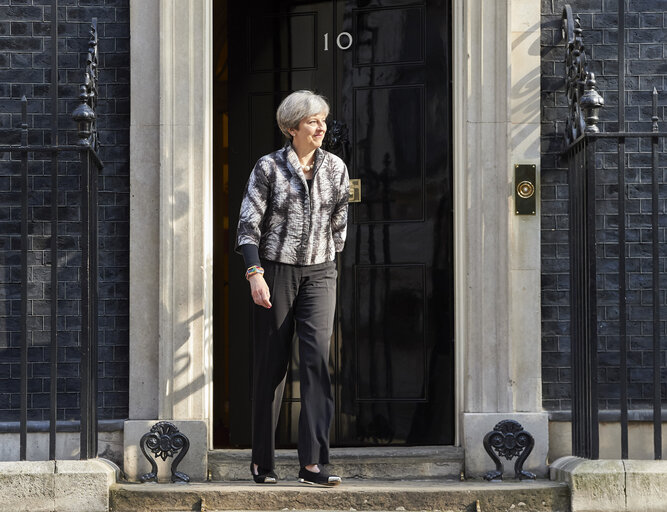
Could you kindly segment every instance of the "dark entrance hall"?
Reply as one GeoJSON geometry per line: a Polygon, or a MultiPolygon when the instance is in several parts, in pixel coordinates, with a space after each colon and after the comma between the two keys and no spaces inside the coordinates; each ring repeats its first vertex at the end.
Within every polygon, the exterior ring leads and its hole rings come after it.
{"type": "MultiPolygon", "coordinates": [[[[331,435],[333,446],[454,444],[453,212],[452,203],[451,8],[450,1],[262,1],[248,4],[214,1],[214,408],[214,446],[249,446],[251,379],[250,300],[241,257],[232,253],[241,194],[255,160],[285,144],[275,122],[275,110],[282,99],[294,89],[312,89],[330,99],[329,132],[337,137],[330,149],[346,161],[351,179],[361,181],[360,202],[350,203],[347,246],[337,259],[339,279],[336,323],[331,345],[331,369],[336,409],[331,435]]],[[[298,360],[289,368],[277,446],[294,446],[299,410],[298,360]]]]}

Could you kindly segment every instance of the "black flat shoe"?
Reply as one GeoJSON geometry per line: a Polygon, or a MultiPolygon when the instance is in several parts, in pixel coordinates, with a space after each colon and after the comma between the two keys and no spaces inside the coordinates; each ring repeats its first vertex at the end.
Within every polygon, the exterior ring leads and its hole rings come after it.
{"type": "Polygon", "coordinates": [[[254,465],[251,461],[250,466],[250,470],[253,477],[254,482],[260,484],[276,484],[278,479],[276,473],[272,470],[263,468],[258,466],[257,470],[258,474],[255,474],[254,469],[254,465]]]}
{"type": "Polygon", "coordinates": [[[339,476],[331,475],[325,471],[323,469],[320,465],[317,466],[321,469],[319,473],[311,472],[304,467],[299,470],[298,481],[305,484],[314,485],[335,486],[340,484],[342,480],[339,476]]]}

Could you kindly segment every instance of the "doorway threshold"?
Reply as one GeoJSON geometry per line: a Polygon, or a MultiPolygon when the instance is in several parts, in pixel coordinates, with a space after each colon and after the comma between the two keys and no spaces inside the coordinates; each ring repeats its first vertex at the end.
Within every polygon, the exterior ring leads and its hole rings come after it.
{"type": "MultiPolygon", "coordinates": [[[[393,446],[383,447],[331,448],[330,453],[331,463],[327,470],[344,478],[395,480],[426,479],[431,478],[444,479],[459,479],[463,470],[464,458],[464,451],[462,447],[450,446],[418,446],[412,447],[393,446]]],[[[249,468],[251,449],[217,449],[208,452],[209,479],[213,481],[241,481],[250,479],[249,468]]],[[[299,467],[298,457],[295,449],[276,450],[276,472],[282,480],[296,480],[299,467]]]]}

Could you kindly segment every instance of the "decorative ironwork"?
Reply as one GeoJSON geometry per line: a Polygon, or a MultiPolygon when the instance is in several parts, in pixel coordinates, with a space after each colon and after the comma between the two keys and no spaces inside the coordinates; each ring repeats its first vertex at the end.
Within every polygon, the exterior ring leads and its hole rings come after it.
{"type": "Polygon", "coordinates": [[[598,92],[594,74],[589,71],[587,57],[583,40],[579,17],[573,15],[570,4],[566,4],[563,9],[562,20],[562,34],[567,46],[566,50],[565,65],[566,90],[569,112],[565,127],[565,145],[568,146],[587,132],[597,133],[598,111],[604,104],[604,100],[598,92]]]}
{"type": "Polygon", "coordinates": [[[187,474],[177,471],[177,467],[189,450],[190,443],[188,437],[181,433],[174,424],[166,421],[162,421],[155,424],[148,433],[144,434],[140,441],[140,447],[144,455],[151,464],[151,472],[145,474],[140,477],[140,481],[143,483],[150,481],[158,482],[158,469],[156,461],[159,457],[164,461],[170,457],[176,456],[171,466],[171,481],[189,482],[190,478],[187,474]],[[153,458],[146,451],[146,446],[152,452],[153,458]]]}
{"type": "Polygon", "coordinates": [[[513,420],[504,420],[495,425],[494,430],[486,434],[484,438],[483,443],[485,449],[496,465],[496,470],[488,472],[485,476],[485,480],[494,480],[498,479],[502,480],[504,469],[499,457],[503,457],[511,461],[514,457],[518,457],[515,466],[515,477],[521,480],[526,479],[535,479],[536,475],[530,472],[523,470],[523,464],[531,452],[534,446],[534,438],[530,433],[524,430],[521,424],[513,420]]]}
{"type": "Polygon", "coordinates": [[[585,132],[590,133],[599,133],[599,129],[597,123],[599,120],[598,114],[599,110],[604,104],[604,99],[598,92],[594,73],[588,72],[586,81],[584,93],[579,102],[580,107],[584,114],[584,118],[586,125],[585,132]]]}
{"type": "Polygon", "coordinates": [[[322,146],[324,149],[340,157],[343,161],[347,161],[347,153],[349,141],[349,132],[345,123],[335,120],[329,124],[322,146]]]}
{"type": "Polygon", "coordinates": [[[98,94],[98,41],[97,18],[93,18],[91,25],[90,33],[84,78],[84,82],[80,88],[80,96],[81,104],[76,108],[72,114],[72,118],[77,122],[79,139],[77,144],[82,145],[88,145],[97,152],[99,148],[96,121],[96,110],[98,94]]]}
{"type": "Polygon", "coordinates": [[[97,176],[103,165],[97,153],[97,140],[94,109],[97,101],[97,20],[93,19],[91,32],[82,102],[73,113],[83,140],[77,145],[60,143],[58,136],[59,89],[58,84],[58,0],[50,0],[51,69],[50,94],[51,137],[49,142],[42,144],[29,141],[28,133],[34,127],[29,125],[27,99],[24,95],[21,100],[21,115],[19,144],[7,144],[0,141],[0,154],[7,152],[20,155],[20,178],[21,230],[20,239],[21,265],[19,395],[19,460],[26,460],[28,433],[36,427],[28,424],[29,383],[28,376],[28,364],[29,336],[32,331],[28,305],[28,259],[33,219],[29,209],[32,180],[29,163],[29,154],[40,154],[39,160],[51,159],[50,211],[51,241],[50,273],[52,294],[50,308],[50,399],[48,419],[49,445],[49,459],[54,460],[56,455],[58,396],[58,370],[59,338],[57,298],[55,291],[59,288],[58,225],[59,191],[58,184],[60,155],[64,152],[78,154],[80,161],[80,245],[81,253],[80,274],[81,296],[79,309],[81,322],[79,341],[80,353],[79,379],[80,387],[80,443],[79,457],[83,460],[96,457],[98,444],[97,420],[98,312],[97,306],[98,286],[97,176]]]}

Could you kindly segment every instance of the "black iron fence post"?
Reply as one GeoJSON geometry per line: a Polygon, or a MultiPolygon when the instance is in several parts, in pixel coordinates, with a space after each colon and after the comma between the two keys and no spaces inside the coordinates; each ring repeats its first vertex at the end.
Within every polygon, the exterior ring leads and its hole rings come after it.
{"type": "Polygon", "coordinates": [[[595,141],[584,135],[575,142],[569,151],[569,168],[568,179],[570,195],[570,275],[571,313],[571,362],[573,371],[572,410],[572,435],[573,451],[575,455],[596,459],[599,449],[597,399],[597,340],[596,319],[596,267],[595,220],[594,209],[589,208],[589,204],[594,204],[595,196],[595,175],[594,171],[595,141]]]}
{"type": "MultiPolygon", "coordinates": [[[[59,160],[57,151],[53,151],[51,155],[51,244],[50,248],[51,262],[50,341],[50,388],[49,441],[49,459],[54,461],[56,457],[57,415],[57,389],[58,367],[58,234],[58,187],[59,160]]],[[[58,101],[58,0],[52,0],[51,11],[51,61],[52,65],[51,74],[51,106],[52,112],[51,145],[58,146],[59,142],[58,131],[58,114],[59,110],[58,101]]]]}
{"type": "MultiPolygon", "coordinates": [[[[618,267],[619,291],[618,295],[619,307],[619,339],[620,347],[619,362],[621,441],[621,459],[628,459],[628,374],[627,359],[628,351],[626,291],[626,231],[625,227],[626,221],[625,196],[626,185],[625,176],[626,152],[626,137],[618,137],[618,267]]],[[[618,72],[618,132],[625,132],[625,0],[619,0],[618,5],[618,36],[617,40],[618,72]]]]}
{"type": "Polygon", "coordinates": [[[22,117],[21,130],[21,145],[20,149],[21,157],[21,338],[20,371],[21,378],[20,393],[20,460],[26,460],[27,444],[28,374],[28,245],[28,207],[29,187],[28,164],[28,131],[27,108],[27,98],[23,96],[21,102],[22,117]]]}
{"type": "Polygon", "coordinates": [[[569,233],[570,259],[571,347],[571,361],[573,372],[572,395],[572,447],[575,455],[597,459],[599,448],[598,425],[597,360],[596,275],[595,208],[595,162],[596,140],[590,136],[599,132],[597,125],[599,109],[605,104],[602,97],[598,94],[594,75],[589,72],[579,19],[573,15],[571,7],[567,5],[563,8],[562,23],[563,36],[567,45],[565,64],[566,88],[569,110],[565,133],[566,152],[569,164],[568,178],[570,205],[569,233]]]}
{"type": "Polygon", "coordinates": [[[97,457],[97,374],[98,356],[97,313],[97,213],[97,168],[93,163],[92,148],[87,146],[80,153],[81,168],[82,220],[82,248],[81,281],[82,292],[81,303],[82,318],[81,337],[81,426],[81,459],[97,457]]]}
{"type": "Polygon", "coordinates": [[[586,214],[586,229],[585,242],[586,256],[583,262],[585,266],[586,304],[587,317],[585,321],[586,334],[583,341],[583,364],[586,365],[585,380],[584,385],[586,389],[585,403],[586,425],[586,446],[584,452],[586,457],[597,459],[599,455],[598,389],[597,383],[598,363],[597,313],[596,262],[596,220],[595,216],[596,156],[596,139],[589,139],[586,144],[586,170],[585,174],[586,184],[585,210],[586,214]]]}
{"type": "Polygon", "coordinates": [[[652,94],[652,130],[654,134],[651,138],[652,188],[652,261],[653,295],[653,397],[654,447],[654,457],[657,461],[662,459],[662,446],[661,373],[660,304],[660,262],[659,247],[660,243],[659,216],[660,211],[659,200],[660,171],[658,164],[658,124],[657,105],[658,93],[654,86],[652,94]]]}
{"type": "Polygon", "coordinates": [[[80,151],[81,173],[82,258],[81,267],[81,284],[82,288],[81,307],[82,315],[81,346],[81,459],[97,456],[97,355],[98,349],[97,316],[98,312],[97,301],[97,172],[102,166],[96,152],[98,146],[95,109],[98,92],[97,82],[98,76],[97,19],[93,18],[91,28],[84,84],[81,86],[80,103],[71,116],[77,121],[80,151]]]}
{"type": "Polygon", "coordinates": [[[81,329],[81,410],[80,455],[81,459],[86,459],[90,456],[96,456],[95,447],[91,446],[91,437],[90,432],[96,418],[91,408],[91,402],[95,402],[91,381],[95,379],[92,372],[96,372],[96,361],[93,360],[91,347],[92,335],[90,322],[91,316],[90,303],[91,305],[90,286],[91,275],[89,245],[90,241],[90,206],[87,197],[90,192],[89,182],[90,178],[90,157],[87,151],[80,151],[81,171],[81,194],[82,200],[81,204],[82,236],[81,291],[81,312],[82,316],[81,329]]]}

